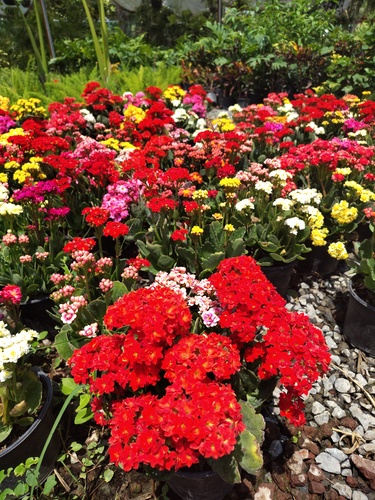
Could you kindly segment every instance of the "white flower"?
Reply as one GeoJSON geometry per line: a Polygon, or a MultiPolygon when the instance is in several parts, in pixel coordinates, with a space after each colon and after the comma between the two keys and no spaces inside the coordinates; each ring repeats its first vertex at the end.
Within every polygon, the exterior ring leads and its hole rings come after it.
{"type": "Polygon", "coordinates": [[[273,202],[273,206],[280,206],[282,210],[290,210],[294,205],[296,203],[292,200],[287,199],[283,198],[278,198],[273,202]]]}
{"type": "Polygon", "coordinates": [[[296,235],[297,235],[298,231],[305,229],[306,226],[304,221],[303,220],[298,218],[299,217],[291,217],[293,218],[286,219],[284,223],[286,225],[290,227],[291,228],[290,233],[296,235]]]}
{"type": "Polygon", "coordinates": [[[94,116],[90,111],[86,109],[81,109],[83,110],[80,110],[81,115],[83,116],[85,120],[89,123],[95,124],[96,122],[96,120],[94,116]]]}
{"type": "Polygon", "coordinates": [[[289,197],[294,200],[302,204],[308,204],[312,202],[319,204],[322,198],[322,194],[317,191],[318,190],[314,188],[312,189],[309,188],[305,189],[298,189],[294,190],[289,193],[289,197]]]}
{"type": "Polygon", "coordinates": [[[286,103],[276,109],[281,113],[288,113],[294,109],[293,105],[290,103],[286,103]]]}
{"type": "Polygon", "coordinates": [[[299,114],[296,112],[291,112],[287,114],[287,118],[286,120],[288,123],[295,120],[299,117],[299,114]]]}
{"type": "Polygon", "coordinates": [[[250,199],[244,199],[236,203],[235,208],[237,211],[241,211],[245,209],[246,208],[254,209],[254,205],[251,201],[250,199]]]}
{"type": "Polygon", "coordinates": [[[269,177],[275,177],[275,178],[280,180],[285,181],[289,178],[292,178],[292,174],[291,173],[286,171],[286,170],[281,169],[277,169],[275,170],[274,170],[269,173],[269,177]]]}
{"type": "Polygon", "coordinates": [[[228,108],[228,111],[233,112],[241,112],[243,108],[237,103],[233,105],[228,108]]]}
{"type": "Polygon", "coordinates": [[[21,205],[17,205],[9,202],[5,203],[0,203],[0,215],[18,215],[22,213],[23,213],[23,209],[21,205]]]}
{"type": "Polygon", "coordinates": [[[267,181],[257,181],[255,185],[255,189],[258,191],[263,191],[268,194],[272,194],[273,186],[273,185],[271,182],[267,181]]]}

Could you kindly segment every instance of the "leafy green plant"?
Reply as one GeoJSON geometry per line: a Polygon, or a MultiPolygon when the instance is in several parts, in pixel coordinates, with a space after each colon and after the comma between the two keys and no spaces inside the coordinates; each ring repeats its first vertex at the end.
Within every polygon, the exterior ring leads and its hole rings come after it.
{"type": "Polygon", "coordinates": [[[98,0],[99,10],[99,18],[101,38],[100,41],[96,32],[95,25],[86,0],[82,0],[83,7],[84,7],[92,38],[94,44],[97,61],[100,75],[104,84],[108,82],[111,69],[110,64],[109,51],[108,44],[107,27],[104,4],[104,0],[98,0]]]}

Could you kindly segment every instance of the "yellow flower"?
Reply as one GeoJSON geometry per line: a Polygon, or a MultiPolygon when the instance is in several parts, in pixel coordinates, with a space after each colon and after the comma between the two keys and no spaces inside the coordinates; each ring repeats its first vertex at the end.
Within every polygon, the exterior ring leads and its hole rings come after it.
{"type": "Polygon", "coordinates": [[[9,161],[4,164],[4,168],[9,170],[10,169],[18,169],[20,166],[21,165],[17,162],[13,160],[9,161]]]}
{"type": "Polygon", "coordinates": [[[224,227],[224,231],[230,232],[234,232],[235,230],[234,226],[231,224],[226,224],[224,227]]]}
{"type": "Polygon", "coordinates": [[[203,229],[198,226],[193,226],[191,230],[191,234],[194,235],[199,236],[204,232],[203,229]]]}
{"type": "Polygon", "coordinates": [[[203,200],[207,198],[208,196],[208,191],[206,190],[201,190],[201,189],[193,192],[192,197],[193,200],[203,200]]]}
{"type": "Polygon", "coordinates": [[[176,85],[172,85],[167,88],[163,93],[163,95],[165,99],[174,100],[179,100],[184,97],[186,93],[181,87],[176,85]]]}
{"type": "Polygon", "coordinates": [[[238,188],[241,184],[241,182],[239,179],[235,178],[226,178],[228,177],[221,179],[219,183],[220,186],[225,188],[234,189],[238,188]]]}
{"type": "Polygon", "coordinates": [[[99,142],[104,145],[117,151],[119,151],[120,150],[119,141],[116,139],[112,137],[109,138],[105,140],[99,142]]]}
{"type": "Polygon", "coordinates": [[[220,213],[216,213],[212,214],[212,217],[216,220],[218,221],[223,219],[223,215],[220,213]]]}
{"type": "Polygon", "coordinates": [[[314,246],[325,246],[327,242],[325,238],[327,237],[329,233],[328,229],[324,228],[322,229],[313,229],[311,232],[310,237],[314,246]]]}
{"type": "Polygon", "coordinates": [[[143,109],[130,104],[124,111],[124,115],[126,119],[132,121],[136,123],[140,123],[145,117],[146,113],[143,109]]]}
{"type": "Polygon", "coordinates": [[[340,224],[348,224],[354,221],[358,217],[358,212],[357,208],[353,207],[349,207],[349,203],[345,200],[343,200],[333,206],[331,212],[331,216],[340,224]]]}
{"type": "Polygon", "coordinates": [[[26,180],[26,179],[30,178],[30,173],[19,169],[20,170],[16,170],[13,176],[13,179],[21,184],[23,184],[26,180]]]}
{"type": "Polygon", "coordinates": [[[375,200],[375,193],[374,193],[367,189],[363,189],[360,194],[360,201],[364,202],[373,201],[375,200]]]}
{"type": "Polygon", "coordinates": [[[9,108],[9,103],[10,101],[8,97],[0,96],[0,109],[7,111],[9,108]]]}
{"type": "Polygon", "coordinates": [[[309,226],[313,229],[320,229],[323,227],[324,223],[324,218],[323,214],[319,211],[317,210],[315,214],[314,214],[309,217],[309,226]]]}
{"type": "Polygon", "coordinates": [[[8,180],[7,175],[4,173],[0,173],[0,182],[3,183],[7,182],[8,180]]]}
{"type": "Polygon", "coordinates": [[[337,243],[331,243],[328,248],[328,251],[329,255],[338,260],[343,260],[347,259],[349,255],[348,254],[345,247],[344,243],[340,242],[335,242],[337,243]]]}
{"type": "Polygon", "coordinates": [[[214,129],[217,129],[221,132],[228,132],[233,130],[236,128],[234,123],[231,121],[229,117],[220,117],[211,121],[214,126],[214,129]]]}

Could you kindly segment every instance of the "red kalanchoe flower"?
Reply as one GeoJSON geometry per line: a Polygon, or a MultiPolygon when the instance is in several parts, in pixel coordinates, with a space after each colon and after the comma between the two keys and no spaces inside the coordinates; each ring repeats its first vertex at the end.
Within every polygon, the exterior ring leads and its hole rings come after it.
{"type": "Polygon", "coordinates": [[[94,248],[96,243],[94,239],[88,238],[75,237],[63,247],[63,251],[66,253],[71,254],[77,251],[90,251],[94,248]]]}
{"type": "Polygon", "coordinates": [[[109,218],[110,214],[109,210],[98,207],[85,207],[81,213],[86,217],[86,222],[92,226],[98,227],[105,224],[109,218]]]}
{"type": "Polygon", "coordinates": [[[120,236],[124,236],[128,234],[129,232],[129,226],[123,223],[119,222],[109,221],[104,228],[103,233],[104,236],[109,236],[115,239],[119,238],[120,236]]]}
{"type": "Polygon", "coordinates": [[[186,235],[188,234],[188,230],[183,228],[182,228],[174,231],[171,235],[171,239],[174,241],[185,241],[186,239],[186,235]]]}
{"type": "Polygon", "coordinates": [[[10,303],[14,305],[19,305],[21,302],[22,296],[22,292],[20,287],[16,285],[12,285],[8,284],[10,285],[5,285],[3,289],[0,292],[0,301],[3,303],[10,303]]]}

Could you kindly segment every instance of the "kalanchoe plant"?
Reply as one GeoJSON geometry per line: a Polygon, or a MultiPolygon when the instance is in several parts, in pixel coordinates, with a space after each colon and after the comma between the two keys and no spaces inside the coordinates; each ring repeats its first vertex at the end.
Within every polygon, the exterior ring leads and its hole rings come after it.
{"type": "Polygon", "coordinates": [[[359,295],[363,295],[373,305],[375,305],[375,230],[375,214],[374,207],[373,205],[364,209],[365,217],[371,232],[368,238],[367,238],[353,242],[354,250],[352,257],[348,259],[348,263],[352,270],[354,282],[357,291],[359,295]]]}
{"type": "Polygon", "coordinates": [[[38,332],[28,329],[23,329],[17,333],[13,334],[4,322],[0,320],[0,444],[11,434],[14,425],[27,426],[34,422],[35,413],[40,405],[42,397],[42,386],[36,374],[27,363],[26,357],[31,349],[32,344],[38,337],[38,332]]]}
{"type": "Polygon", "coordinates": [[[224,260],[209,280],[199,280],[182,268],[177,268],[170,273],[159,273],[153,285],[130,292],[108,307],[104,320],[108,333],[94,338],[74,352],[69,362],[75,382],[86,384],[92,397],[92,408],[96,422],[110,428],[109,451],[111,460],[127,471],[141,467],[145,470],[174,471],[184,467],[209,465],[229,482],[240,482],[240,467],[253,475],[263,465],[260,447],[263,437],[264,422],[261,413],[262,406],[269,401],[277,381],[281,389],[279,405],[281,414],[298,426],[304,422],[302,397],[307,395],[314,381],[328,369],[330,357],[321,331],[310,323],[307,316],[287,311],[283,300],[264,276],[256,262],[251,257],[243,256],[224,260]]]}

